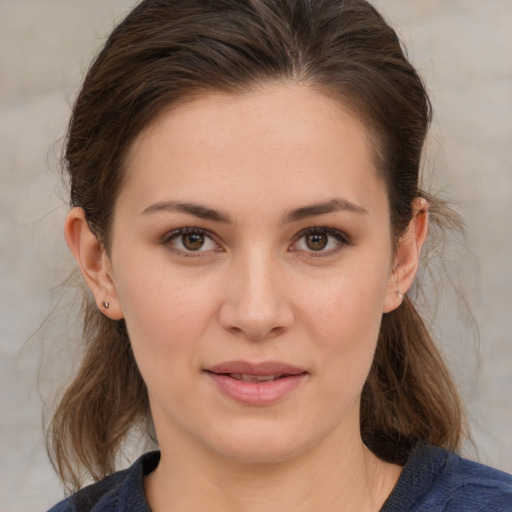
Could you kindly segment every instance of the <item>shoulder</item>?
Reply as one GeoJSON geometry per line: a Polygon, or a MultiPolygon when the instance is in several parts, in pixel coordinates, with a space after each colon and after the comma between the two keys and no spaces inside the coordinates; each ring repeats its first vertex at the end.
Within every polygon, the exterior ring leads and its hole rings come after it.
{"type": "Polygon", "coordinates": [[[142,456],[127,469],[115,473],[93,484],[83,488],[54,506],[47,512],[112,512],[120,510],[128,512],[150,512],[144,494],[144,477],[157,467],[160,457],[159,452],[151,452],[142,456]]]}
{"type": "Polygon", "coordinates": [[[480,510],[488,512],[512,512],[512,475],[503,472],[479,463],[462,458],[454,454],[449,454],[443,481],[450,485],[452,482],[456,491],[449,501],[459,506],[455,510],[480,510]]]}
{"type": "Polygon", "coordinates": [[[426,512],[512,512],[512,476],[503,472],[461,457],[444,449],[419,443],[409,458],[395,489],[381,512],[399,512],[403,511],[426,512]]]}

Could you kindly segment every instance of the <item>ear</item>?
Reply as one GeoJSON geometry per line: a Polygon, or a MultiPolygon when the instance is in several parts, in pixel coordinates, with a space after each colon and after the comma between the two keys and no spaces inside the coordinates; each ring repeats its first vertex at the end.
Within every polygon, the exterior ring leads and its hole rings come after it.
{"type": "Polygon", "coordinates": [[[67,244],[78,264],[85,281],[95,298],[96,303],[102,313],[112,319],[117,320],[122,319],[123,315],[112,274],[112,270],[110,260],[103,246],[91,231],[82,208],[75,207],[66,216],[64,231],[67,244]]]}
{"type": "Polygon", "coordinates": [[[411,287],[417,272],[420,258],[420,254],[428,233],[428,203],[426,199],[419,197],[414,199],[412,206],[413,210],[413,216],[405,233],[399,240],[395,255],[393,269],[389,279],[388,288],[383,308],[384,313],[392,311],[399,307],[407,290],[411,287]]]}

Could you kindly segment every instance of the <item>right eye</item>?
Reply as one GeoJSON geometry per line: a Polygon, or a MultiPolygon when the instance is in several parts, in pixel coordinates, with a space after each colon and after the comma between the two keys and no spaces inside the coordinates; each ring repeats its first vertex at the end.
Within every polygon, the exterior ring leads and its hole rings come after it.
{"type": "Polygon", "coordinates": [[[166,235],[163,240],[163,243],[175,252],[184,256],[198,256],[202,253],[206,252],[223,250],[221,248],[206,231],[198,228],[182,228],[171,232],[166,235]]]}

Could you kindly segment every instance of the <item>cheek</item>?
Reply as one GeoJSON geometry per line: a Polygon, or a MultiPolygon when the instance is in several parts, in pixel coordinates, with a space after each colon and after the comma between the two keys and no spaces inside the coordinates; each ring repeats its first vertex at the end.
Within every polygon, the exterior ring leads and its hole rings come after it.
{"type": "Polygon", "coordinates": [[[131,341],[135,351],[138,347],[151,349],[152,353],[170,351],[174,353],[183,347],[190,348],[208,326],[215,311],[215,288],[212,283],[205,279],[183,279],[183,273],[175,271],[168,265],[154,265],[144,271],[140,271],[140,266],[127,264],[119,268],[118,289],[120,300],[131,341]]]}
{"type": "Polygon", "coordinates": [[[362,333],[366,331],[375,332],[380,324],[383,306],[387,290],[387,274],[386,269],[373,269],[362,267],[357,272],[346,270],[330,275],[320,282],[312,282],[307,290],[296,291],[297,296],[303,297],[301,307],[302,311],[309,317],[311,327],[319,330],[323,333],[322,338],[332,339],[333,341],[341,336],[345,338],[351,338],[350,334],[362,333]]]}
{"type": "Polygon", "coordinates": [[[372,363],[381,324],[383,303],[387,288],[387,273],[385,267],[376,271],[374,264],[373,271],[367,267],[358,272],[344,272],[334,276],[315,289],[303,294],[307,299],[302,304],[301,309],[305,318],[309,336],[318,345],[318,354],[321,358],[321,365],[330,369],[327,374],[333,383],[339,384],[340,379],[353,384],[355,388],[362,387],[372,363]]]}
{"type": "Polygon", "coordinates": [[[182,273],[172,272],[165,265],[155,266],[151,271],[139,272],[136,266],[127,266],[119,272],[119,293],[132,348],[137,365],[149,392],[151,403],[164,403],[173,404],[174,411],[194,403],[192,380],[201,366],[202,342],[215,314],[216,297],[209,282],[203,279],[183,281],[182,273]]]}

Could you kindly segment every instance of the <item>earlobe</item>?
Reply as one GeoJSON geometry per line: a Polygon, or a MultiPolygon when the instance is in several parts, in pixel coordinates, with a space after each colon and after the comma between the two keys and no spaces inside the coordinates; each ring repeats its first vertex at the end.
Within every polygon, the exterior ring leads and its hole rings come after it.
{"type": "Polygon", "coordinates": [[[91,230],[86,219],[82,208],[74,207],[66,217],[64,231],[66,241],[69,248],[76,260],[86,283],[94,296],[99,309],[108,317],[117,320],[122,319],[123,315],[112,274],[110,260],[103,247],[91,230]]]}
{"type": "Polygon", "coordinates": [[[400,239],[395,254],[393,270],[389,279],[388,288],[384,304],[383,311],[385,313],[392,311],[399,307],[407,290],[411,287],[417,272],[419,264],[421,251],[428,233],[428,203],[425,198],[417,197],[413,202],[413,216],[406,232],[400,239]]]}

